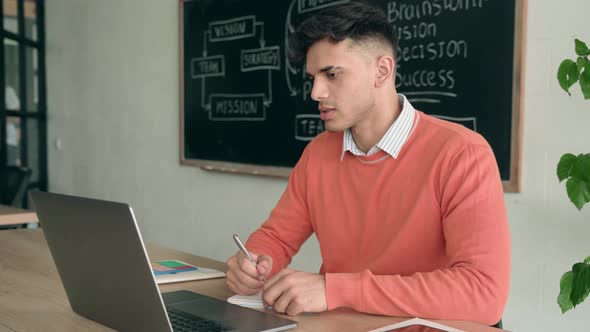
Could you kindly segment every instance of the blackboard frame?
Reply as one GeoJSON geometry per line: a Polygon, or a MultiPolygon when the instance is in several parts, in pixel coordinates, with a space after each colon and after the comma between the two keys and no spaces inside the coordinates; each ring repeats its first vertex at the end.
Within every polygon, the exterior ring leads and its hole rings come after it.
{"type": "MultiPolygon", "coordinates": [[[[527,6],[527,0],[515,0],[514,50],[513,54],[512,105],[512,116],[510,164],[510,179],[502,181],[504,192],[513,193],[521,192],[522,152],[523,112],[524,104],[522,94],[524,90],[525,54],[527,6]]],[[[180,110],[179,119],[180,125],[179,138],[180,164],[185,165],[195,166],[205,170],[242,174],[285,178],[290,175],[292,168],[249,164],[202,159],[190,159],[185,157],[185,110],[184,106],[185,94],[184,88],[185,84],[184,69],[184,11],[183,6],[184,0],[178,0],[179,6],[179,90],[180,110]]]]}

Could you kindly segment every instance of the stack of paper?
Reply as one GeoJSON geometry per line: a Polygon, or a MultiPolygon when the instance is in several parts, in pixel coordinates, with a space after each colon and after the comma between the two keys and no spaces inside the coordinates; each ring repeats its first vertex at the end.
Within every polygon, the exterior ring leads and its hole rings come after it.
{"type": "Polygon", "coordinates": [[[151,267],[157,283],[160,284],[185,281],[224,277],[226,275],[221,271],[200,267],[177,260],[170,259],[167,260],[152,262],[151,267]]]}
{"type": "Polygon", "coordinates": [[[263,305],[262,296],[260,292],[259,293],[252,295],[235,295],[227,299],[228,302],[234,304],[245,307],[252,308],[263,308],[263,305]]]}

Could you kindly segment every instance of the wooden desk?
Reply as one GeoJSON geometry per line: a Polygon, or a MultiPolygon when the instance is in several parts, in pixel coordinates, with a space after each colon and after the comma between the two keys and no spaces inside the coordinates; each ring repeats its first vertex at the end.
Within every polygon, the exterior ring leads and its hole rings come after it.
{"type": "MultiPolygon", "coordinates": [[[[75,314],[70,306],[41,230],[22,229],[0,231],[0,332],[7,331],[113,331],[108,328],[75,314]]],[[[289,318],[299,322],[299,327],[293,331],[315,332],[320,331],[367,331],[407,319],[364,314],[345,309],[339,309],[319,314],[304,314],[289,318]]],[[[226,288],[224,278],[164,285],[160,286],[161,292],[186,289],[221,299],[225,299],[233,294],[226,288]]],[[[148,251],[152,260],[175,258],[197,265],[225,270],[225,264],[220,262],[156,246],[148,246],[148,251]]],[[[438,321],[444,324],[466,331],[483,332],[498,332],[499,330],[478,324],[458,321],[438,321]]]]}
{"type": "Polygon", "coordinates": [[[29,223],[37,223],[38,219],[34,211],[22,209],[4,205],[0,205],[0,225],[9,225],[29,223]]]}

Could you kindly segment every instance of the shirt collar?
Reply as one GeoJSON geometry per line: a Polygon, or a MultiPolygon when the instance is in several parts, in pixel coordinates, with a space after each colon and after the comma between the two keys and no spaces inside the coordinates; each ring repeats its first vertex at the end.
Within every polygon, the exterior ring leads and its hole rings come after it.
{"type": "Polygon", "coordinates": [[[382,150],[394,158],[397,158],[410,133],[414,123],[415,113],[416,111],[404,95],[399,94],[400,103],[402,107],[400,114],[377,144],[370,149],[366,154],[360,150],[354,141],[352,133],[349,128],[346,129],[343,136],[343,148],[341,156],[341,161],[344,157],[346,151],[350,151],[353,155],[360,156],[368,156],[382,150]]]}

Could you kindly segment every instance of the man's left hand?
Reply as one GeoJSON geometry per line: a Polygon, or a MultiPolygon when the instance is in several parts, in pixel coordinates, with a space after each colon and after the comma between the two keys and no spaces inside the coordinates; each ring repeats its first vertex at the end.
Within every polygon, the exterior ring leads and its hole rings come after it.
{"type": "Polygon", "coordinates": [[[326,283],[324,275],[291,270],[289,269],[284,269],[267,281],[263,288],[263,299],[266,304],[272,306],[275,311],[292,315],[296,315],[302,312],[321,312],[327,310],[326,289],[326,283]]]}

